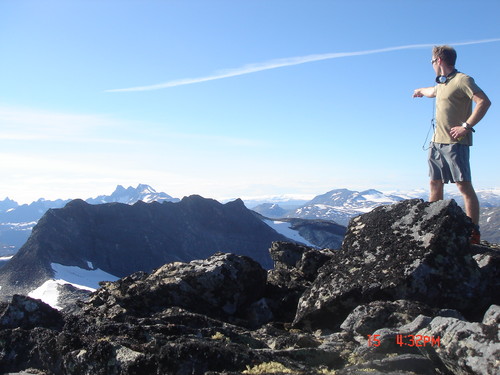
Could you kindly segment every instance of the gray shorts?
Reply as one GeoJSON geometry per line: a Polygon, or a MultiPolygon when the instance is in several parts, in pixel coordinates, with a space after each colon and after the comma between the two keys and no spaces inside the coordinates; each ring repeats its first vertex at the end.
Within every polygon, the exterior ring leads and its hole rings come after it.
{"type": "Polygon", "coordinates": [[[470,154],[468,145],[458,144],[443,144],[431,142],[429,152],[429,156],[428,160],[429,164],[429,174],[431,180],[440,180],[445,183],[452,182],[452,183],[459,182],[471,181],[471,173],[469,159],[470,154]]]}

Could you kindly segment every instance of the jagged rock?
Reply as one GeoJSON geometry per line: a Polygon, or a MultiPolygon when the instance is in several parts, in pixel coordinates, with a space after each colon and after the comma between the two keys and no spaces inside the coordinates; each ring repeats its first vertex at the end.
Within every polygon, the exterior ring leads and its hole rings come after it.
{"type": "Polygon", "coordinates": [[[500,306],[496,305],[492,305],[486,312],[483,318],[482,324],[486,325],[500,325],[500,306]]]}
{"type": "Polygon", "coordinates": [[[7,305],[0,314],[0,329],[13,328],[19,327],[25,329],[30,329],[36,327],[43,327],[60,330],[63,325],[63,320],[62,316],[59,312],[43,302],[29,297],[18,295],[14,295],[10,304],[7,305]]]}
{"type": "Polygon", "coordinates": [[[313,281],[317,276],[318,269],[327,262],[335,251],[328,249],[319,250],[310,248],[310,247],[298,244],[288,242],[274,241],[269,251],[274,264],[274,269],[269,271],[281,270],[283,269],[288,271],[299,272],[302,278],[309,281],[313,281]]]}
{"type": "MultiPolygon", "coordinates": [[[[430,316],[420,315],[409,323],[401,326],[389,328],[387,327],[381,328],[373,332],[369,337],[365,335],[364,340],[356,339],[360,345],[355,348],[353,353],[358,362],[365,363],[367,362],[381,360],[388,357],[405,354],[422,355],[418,349],[418,345],[422,344],[424,340],[418,340],[417,336],[418,331],[428,326],[432,319],[430,316]]],[[[442,310],[437,313],[446,316],[455,316],[459,319],[462,318],[458,312],[451,310],[442,310]]],[[[429,338],[425,345],[438,345],[440,340],[436,338],[429,338]]],[[[439,362],[434,364],[434,367],[443,368],[439,362]]]]}
{"type": "Polygon", "coordinates": [[[498,303],[500,303],[500,252],[498,248],[496,248],[485,246],[475,245],[471,247],[474,254],[473,258],[477,263],[480,268],[484,289],[489,292],[483,296],[484,303],[487,305],[498,303]]]}
{"type": "Polygon", "coordinates": [[[309,251],[311,249],[305,245],[292,244],[288,242],[273,242],[273,243],[270,249],[270,255],[274,263],[274,270],[285,269],[289,270],[293,270],[297,268],[297,264],[301,259],[304,253],[309,251]]]}
{"type": "Polygon", "coordinates": [[[422,303],[404,300],[396,301],[374,301],[367,304],[357,306],[348,316],[345,321],[341,324],[340,328],[353,334],[363,337],[365,343],[367,335],[372,335],[374,331],[383,328],[396,328],[412,322],[420,315],[434,315],[437,309],[433,309],[422,303]]]}
{"type": "Polygon", "coordinates": [[[423,345],[418,349],[436,363],[440,363],[455,375],[467,375],[480,374],[497,375],[500,368],[500,306],[493,305],[486,313],[482,323],[468,322],[454,318],[436,317],[424,328],[416,333],[424,337],[440,337],[440,345],[423,345]]]}
{"type": "Polygon", "coordinates": [[[472,228],[472,223],[454,201],[443,201],[428,203],[421,200],[407,200],[393,205],[380,207],[351,221],[341,250],[333,254],[331,260],[320,269],[319,276],[301,298],[294,322],[295,327],[311,328],[337,328],[352,309],[361,304],[376,300],[389,300],[406,299],[423,302],[431,307],[458,309],[468,316],[482,314],[487,307],[479,297],[483,294],[480,271],[470,252],[469,235],[472,228]]]}
{"type": "Polygon", "coordinates": [[[274,269],[269,270],[267,278],[267,291],[268,303],[276,319],[282,321],[291,322],[296,314],[297,304],[300,297],[306,289],[317,276],[319,268],[327,262],[331,257],[333,251],[327,249],[323,250],[316,250],[309,247],[287,242],[280,242],[278,241],[273,243],[269,251],[274,263],[274,269]]]}
{"type": "Polygon", "coordinates": [[[355,348],[354,355],[357,363],[365,363],[373,361],[381,360],[390,356],[408,354],[417,355],[421,354],[414,345],[402,345],[401,341],[404,337],[406,343],[408,338],[414,336],[417,332],[428,324],[433,319],[424,315],[420,315],[411,322],[402,326],[390,328],[381,328],[373,332],[369,339],[366,335],[363,341],[358,341],[360,345],[355,348]]]}
{"type": "Polygon", "coordinates": [[[244,318],[248,307],[263,296],[266,280],[266,272],[258,263],[247,257],[224,253],[218,253],[206,260],[197,260],[187,263],[178,262],[166,264],[150,274],[138,273],[114,282],[103,283],[103,287],[90,297],[88,305],[105,313],[107,317],[114,319],[120,319],[126,316],[146,316],[152,312],[157,312],[172,306],[176,306],[212,317],[224,320],[232,318],[244,318]]]}
{"type": "Polygon", "coordinates": [[[400,375],[412,375],[416,374],[423,375],[435,375],[436,371],[435,367],[431,361],[419,355],[411,354],[403,354],[385,358],[378,360],[369,361],[359,365],[349,366],[337,372],[336,375],[359,375],[369,373],[369,374],[400,375]]]}
{"type": "Polygon", "coordinates": [[[14,329],[0,329],[0,369],[5,372],[17,372],[30,368],[46,370],[50,373],[60,374],[62,373],[58,362],[60,355],[58,351],[57,340],[58,332],[51,329],[39,327],[35,327],[31,329],[16,328],[14,329]]]}
{"type": "Polygon", "coordinates": [[[79,301],[86,301],[89,297],[91,293],[91,290],[81,289],[76,287],[71,284],[63,284],[61,285],[57,285],[58,297],[57,302],[58,306],[62,307],[62,311],[69,313],[76,311],[78,309],[77,305],[79,301]]]}

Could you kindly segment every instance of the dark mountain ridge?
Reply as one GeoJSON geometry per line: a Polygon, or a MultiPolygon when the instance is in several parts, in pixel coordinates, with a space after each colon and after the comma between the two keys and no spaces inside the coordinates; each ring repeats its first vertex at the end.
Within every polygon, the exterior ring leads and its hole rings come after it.
{"type": "MultiPolygon", "coordinates": [[[[48,200],[41,198],[29,204],[24,204],[20,205],[14,201],[7,198],[0,202],[0,256],[5,255],[12,255],[27,241],[32,229],[36,223],[48,209],[61,208],[65,206],[72,199],[66,199],[48,200]]],[[[129,186],[128,188],[118,185],[111,195],[101,195],[94,198],[89,198],[85,200],[89,204],[99,204],[119,202],[120,203],[132,204],[140,200],[149,203],[154,201],[161,202],[178,202],[179,198],[174,198],[167,194],[162,192],[158,192],[150,186],[145,184],[139,184],[136,188],[129,186]]]]}
{"type": "Polygon", "coordinates": [[[150,272],[165,263],[201,259],[221,251],[249,256],[266,268],[271,268],[272,262],[268,250],[272,242],[290,240],[268,226],[251,211],[246,208],[241,200],[222,204],[214,200],[194,195],[183,198],[180,202],[146,203],[140,201],[132,205],[114,203],[92,205],[80,200],[71,201],[64,208],[48,210],[35,227],[29,239],[14,257],[0,269],[0,294],[5,295],[30,291],[54,276],[51,264],[55,263],[90,270],[99,269],[117,277],[123,277],[138,271],[150,272]]]}

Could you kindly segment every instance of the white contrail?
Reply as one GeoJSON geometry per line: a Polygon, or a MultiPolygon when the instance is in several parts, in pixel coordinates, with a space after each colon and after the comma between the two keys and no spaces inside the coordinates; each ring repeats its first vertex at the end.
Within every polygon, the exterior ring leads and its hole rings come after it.
{"type": "MultiPolygon", "coordinates": [[[[276,59],[261,63],[249,64],[238,68],[221,71],[205,77],[180,79],[158,84],[120,89],[114,89],[106,90],[106,92],[119,92],[146,91],[162,89],[172,87],[192,84],[209,81],[232,77],[248,74],[261,71],[296,65],[323,60],[333,59],[345,57],[365,55],[395,51],[408,49],[429,48],[437,44],[415,44],[409,45],[353,52],[342,52],[336,53],[318,54],[288,58],[276,59]]],[[[500,37],[493,39],[488,39],[448,44],[455,46],[477,44],[496,42],[500,42],[500,37]]]]}

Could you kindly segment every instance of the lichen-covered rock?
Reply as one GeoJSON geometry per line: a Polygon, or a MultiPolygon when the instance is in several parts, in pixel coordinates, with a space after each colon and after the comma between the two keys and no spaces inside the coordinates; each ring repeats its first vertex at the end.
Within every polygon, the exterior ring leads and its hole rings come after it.
{"type": "Polygon", "coordinates": [[[482,282],[484,286],[483,289],[489,291],[482,296],[483,301],[486,305],[495,304],[500,304],[500,252],[497,248],[480,245],[473,245],[472,250],[474,254],[473,257],[481,270],[482,282]]]}
{"type": "Polygon", "coordinates": [[[287,242],[273,242],[270,251],[271,257],[274,262],[274,268],[268,271],[266,296],[270,307],[276,320],[280,321],[291,322],[295,316],[298,302],[301,296],[304,292],[311,284],[317,276],[319,268],[325,264],[331,257],[334,251],[326,249],[322,250],[318,250],[305,246],[287,242]]]}
{"type": "Polygon", "coordinates": [[[367,335],[372,335],[373,332],[381,328],[396,328],[407,324],[411,322],[420,315],[434,315],[438,309],[433,309],[422,303],[404,300],[397,301],[376,301],[357,306],[348,316],[342,324],[340,328],[353,334],[360,335],[366,340],[367,335]]]}
{"type": "Polygon", "coordinates": [[[300,299],[294,323],[296,327],[315,329],[323,327],[337,328],[349,313],[358,305],[372,301],[406,299],[422,302],[432,307],[457,309],[469,316],[483,312],[487,306],[476,297],[482,294],[481,273],[470,252],[469,235],[472,228],[472,223],[454,201],[443,201],[428,203],[421,200],[410,200],[377,208],[371,212],[351,220],[341,251],[335,252],[331,260],[320,269],[318,277],[300,299]]]}
{"type": "Polygon", "coordinates": [[[482,323],[470,322],[454,318],[436,317],[424,328],[416,333],[423,337],[440,338],[440,345],[423,345],[419,347],[420,351],[437,363],[441,362],[453,375],[472,375],[477,374],[498,375],[500,367],[500,306],[493,305],[486,313],[482,323]]]}
{"type": "Polygon", "coordinates": [[[246,308],[263,296],[266,282],[266,272],[258,263],[247,257],[223,253],[218,253],[205,260],[197,260],[186,263],[177,262],[164,265],[150,274],[140,273],[122,279],[115,282],[104,283],[102,287],[92,295],[87,306],[106,312],[106,316],[113,319],[121,319],[126,316],[146,316],[152,312],[157,312],[169,307],[176,306],[184,308],[188,310],[224,320],[240,317],[246,315],[246,308]]]}
{"type": "Polygon", "coordinates": [[[412,375],[416,374],[425,375],[435,375],[436,371],[435,367],[431,361],[422,356],[414,354],[400,354],[376,360],[370,361],[360,364],[347,367],[335,373],[335,375],[362,375],[367,374],[382,375],[412,375]]]}
{"type": "Polygon", "coordinates": [[[307,281],[313,281],[317,276],[319,268],[327,262],[335,251],[329,249],[317,250],[306,246],[288,242],[279,242],[273,242],[273,243],[269,251],[274,264],[274,269],[270,270],[268,274],[272,275],[277,271],[285,270],[293,274],[295,278],[307,281]]]}
{"type": "Polygon", "coordinates": [[[18,295],[14,295],[10,304],[7,304],[0,313],[0,329],[13,328],[19,327],[25,329],[31,329],[35,327],[42,327],[56,330],[60,330],[64,324],[62,315],[50,306],[43,302],[26,296],[18,295]]]}

